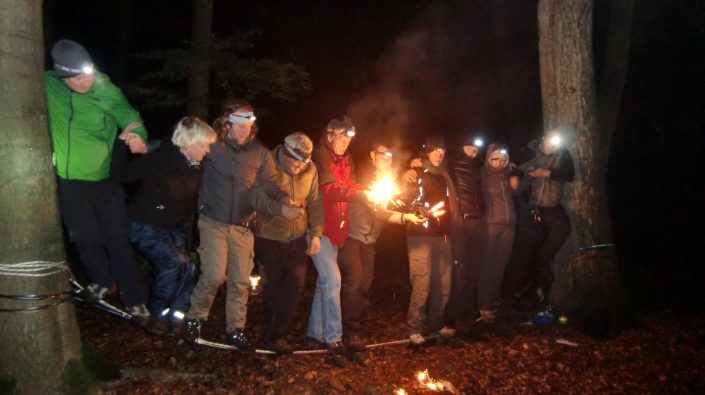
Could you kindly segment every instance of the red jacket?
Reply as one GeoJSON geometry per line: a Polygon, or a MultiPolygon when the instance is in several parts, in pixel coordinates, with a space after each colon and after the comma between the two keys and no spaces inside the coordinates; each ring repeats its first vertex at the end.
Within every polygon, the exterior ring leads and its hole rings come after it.
{"type": "Polygon", "coordinates": [[[355,182],[355,176],[353,159],[348,152],[340,156],[334,153],[325,135],[313,151],[312,158],[317,168],[320,186],[324,204],[324,228],[323,235],[328,237],[336,247],[341,247],[347,236],[349,227],[348,208],[348,202],[356,199],[357,192],[362,191],[362,187],[355,182]]]}

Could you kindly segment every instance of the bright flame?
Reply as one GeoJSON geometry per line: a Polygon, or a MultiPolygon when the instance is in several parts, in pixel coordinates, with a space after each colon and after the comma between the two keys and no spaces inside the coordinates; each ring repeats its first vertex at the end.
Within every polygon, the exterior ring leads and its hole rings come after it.
{"type": "Polygon", "coordinates": [[[250,276],[249,280],[250,280],[251,289],[254,291],[256,291],[259,283],[260,281],[260,276],[258,275],[254,276],[250,276]]]}
{"type": "Polygon", "coordinates": [[[402,388],[400,388],[395,391],[395,395],[408,395],[408,393],[402,388]]]}
{"type": "Polygon", "coordinates": [[[429,379],[428,370],[423,370],[425,371],[419,372],[416,374],[417,380],[421,383],[423,383],[429,379]]]}
{"type": "Polygon", "coordinates": [[[424,371],[416,373],[416,377],[420,385],[430,390],[435,391],[441,391],[444,389],[444,385],[442,383],[431,378],[428,372],[428,370],[424,370],[424,371]]]}
{"type": "Polygon", "coordinates": [[[401,193],[399,188],[394,181],[391,176],[387,175],[378,179],[371,184],[365,192],[369,201],[382,208],[386,208],[389,203],[393,200],[393,198],[401,193]]]}

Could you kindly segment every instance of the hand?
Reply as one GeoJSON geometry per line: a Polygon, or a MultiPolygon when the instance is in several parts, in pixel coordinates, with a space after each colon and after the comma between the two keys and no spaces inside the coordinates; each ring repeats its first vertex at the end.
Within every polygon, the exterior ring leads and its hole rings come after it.
{"type": "Polygon", "coordinates": [[[304,211],[303,207],[287,204],[282,204],[281,211],[283,216],[289,220],[294,220],[298,218],[304,214],[304,211]]]}
{"type": "Polygon", "coordinates": [[[135,133],[127,133],[124,139],[125,143],[133,154],[142,154],[147,152],[147,147],[142,137],[135,133]]]}
{"type": "Polygon", "coordinates": [[[402,180],[407,183],[415,183],[417,180],[418,175],[417,174],[415,170],[411,169],[408,170],[402,174],[402,180]]]}
{"type": "Polygon", "coordinates": [[[313,256],[317,255],[320,251],[320,237],[318,236],[312,236],[309,242],[309,246],[306,252],[307,256],[313,256]]]}
{"type": "Polygon", "coordinates": [[[418,225],[421,224],[426,221],[426,219],[422,217],[417,216],[416,214],[410,213],[406,213],[408,214],[403,214],[403,218],[405,222],[410,222],[414,224],[414,225],[418,225]]]}
{"type": "Polygon", "coordinates": [[[528,172],[529,175],[536,178],[546,178],[550,177],[551,173],[551,170],[544,168],[537,168],[532,171],[528,172]]]}
{"type": "Polygon", "coordinates": [[[410,162],[410,167],[415,168],[419,168],[423,167],[423,163],[421,159],[419,158],[413,158],[410,162]]]}

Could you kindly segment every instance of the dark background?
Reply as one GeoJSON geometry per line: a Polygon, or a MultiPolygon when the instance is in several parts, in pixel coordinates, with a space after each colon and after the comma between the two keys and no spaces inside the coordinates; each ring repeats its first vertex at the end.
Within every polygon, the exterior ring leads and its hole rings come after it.
{"type": "MultiPolygon", "coordinates": [[[[292,131],[303,130],[316,140],[330,118],[344,113],[352,115],[360,131],[351,146],[360,162],[370,139],[384,136],[402,154],[412,154],[427,134],[442,134],[452,141],[477,133],[507,142],[515,154],[528,141],[542,134],[536,5],[535,1],[511,0],[501,2],[502,25],[494,24],[490,1],[322,1],[265,0],[250,2],[215,0],[213,32],[221,38],[239,31],[255,30],[254,47],[244,53],[256,58],[270,58],[302,65],[310,72],[314,90],[302,94],[296,103],[260,100],[253,103],[259,110],[260,138],[271,147],[292,131]],[[510,67],[513,72],[509,95],[499,89],[499,67],[510,67]]],[[[621,274],[637,302],[646,307],[702,307],[705,284],[702,249],[705,244],[703,228],[705,194],[703,186],[702,155],[705,126],[705,3],[698,0],[637,0],[632,23],[629,67],[609,164],[608,191],[621,274]]],[[[142,74],[158,65],[134,56],[145,51],[183,46],[190,36],[192,3],[187,0],[124,1],[48,0],[44,2],[45,46],[48,52],[54,41],[68,37],[82,43],[92,55],[98,69],[106,73],[128,92],[142,74]]],[[[601,72],[608,15],[607,0],[595,0],[594,57],[597,76],[601,72]]],[[[152,138],[165,136],[185,109],[141,111],[152,138]]]]}

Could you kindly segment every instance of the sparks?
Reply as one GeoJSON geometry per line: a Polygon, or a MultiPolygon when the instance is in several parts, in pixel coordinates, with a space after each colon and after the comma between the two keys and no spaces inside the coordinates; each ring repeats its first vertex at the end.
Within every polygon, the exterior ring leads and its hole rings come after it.
{"type": "Polygon", "coordinates": [[[260,281],[260,276],[258,275],[254,275],[256,276],[250,276],[249,280],[252,291],[256,291],[259,283],[260,281]]]}
{"type": "Polygon", "coordinates": [[[365,192],[369,201],[382,208],[386,208],[395,197],[401,193],[400,189],[393,180],[391,176],[387,175],[379,178],[371,184],[365,192]]]}

